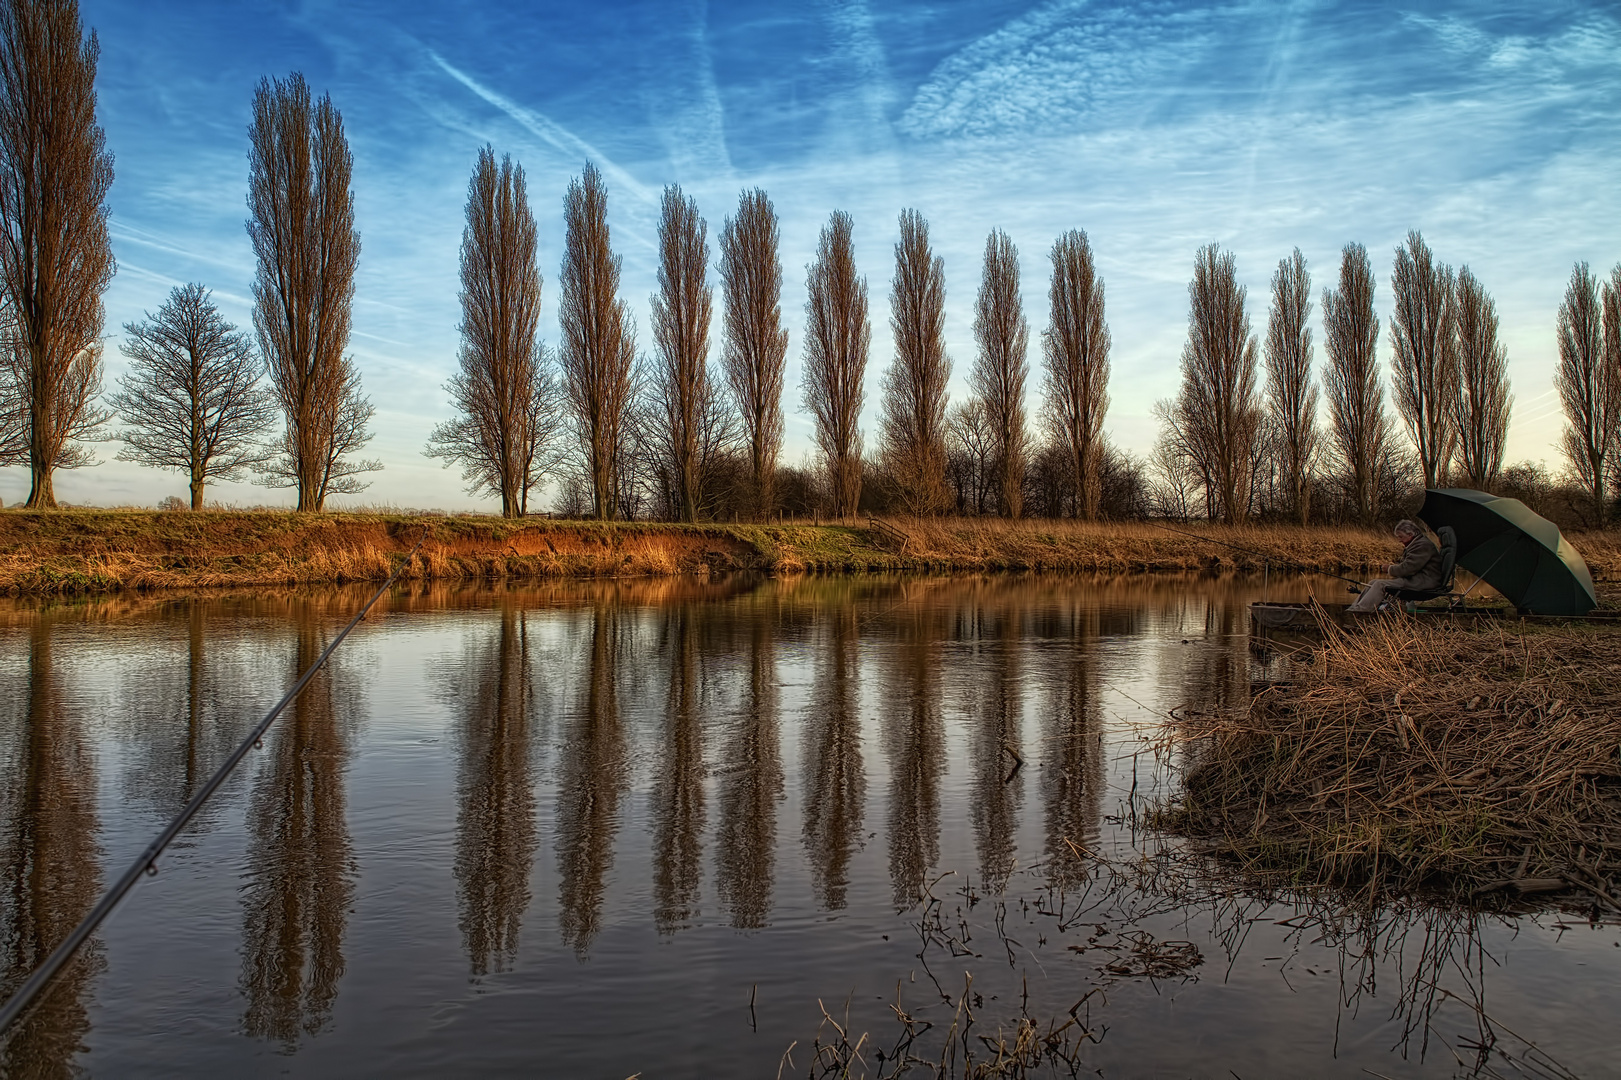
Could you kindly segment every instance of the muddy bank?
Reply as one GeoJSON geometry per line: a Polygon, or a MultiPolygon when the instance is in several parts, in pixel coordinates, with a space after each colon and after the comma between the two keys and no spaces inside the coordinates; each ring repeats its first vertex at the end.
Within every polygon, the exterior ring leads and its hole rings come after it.
{"type": "MultiPolygon", "coordinates": [[[[1357,573],[1379,570],[1396,552],[1380,532],[1353,528],[1193,526],[1209,540],[1141,523],[1095,525],[950,519],[817,525],[602,523],[532,519],[514,522],[483,516],[71,510],[0,513],[0,589],[15,594],[85,593],[137,589],[344,583],[382,579],[423,539],[404,577],[432,581],[529,580],[571,577],[703,575],[714,573],[1072,571],[1115,573],[1243,571],[1357,573]]],[[[1604,534],[1577,540],[1601,577],[1621,563],[1621,546],[1604,534]]]]}

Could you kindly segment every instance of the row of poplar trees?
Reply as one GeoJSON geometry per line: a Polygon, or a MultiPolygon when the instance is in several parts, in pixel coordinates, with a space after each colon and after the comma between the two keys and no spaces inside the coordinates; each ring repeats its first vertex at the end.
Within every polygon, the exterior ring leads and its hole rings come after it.
{"type": "Polygon", "coordinates": [[[1252,333],[1233,255],[1212,244],[1199,250],[1190,287],[1189,333],[1183,356],[1180,394],[1155,406],[1163,426],[1155,464],[1171,486],[1183,485],[1201,495],[1207,516],[1233,522],[1251,516],[1259,475],[1277,474],[1288,510],[1303,523],[1310,519],[1313,494],[1323,473],[1334,475],[1353,516],[1367,523],[1381,510],[1381,487],[1394,471],[1415,466],[1426,488],[1452,482],[1489,490],[1501,472],[1512,401],[1494,301],[1466,265],[1456,272],[1438,262],[1418,231],[1394,252],[1391,380],[1395,409],[1411,446],[1408,462],[1399,462],[1395,426],[1387,413],[1378,357],[1380,321],[1374,310],[1376,281],[1366,249],[1355,242],[1343,248],[1337,284],[1324,289],[1321,298],[1326,357],[1322,380],[1328,407],[1326,428],[1318,424],[1319,390],[1313,377],[1311,277],[1298,248],[1275,269],[1264,345],[1252,333]]]}
{"type": "MultiPolygon", "coordinates": [[[[339,111],[296,75],[259,83],[250,127],[249,232],[257,261],[251,336],[226,323],[201,284],[178,287],[154,315],[125,327],[129,373],[105,403],[101,398],[102,295],[115,269],[106,219],[114,165],[95,115],[96,36],[84,34],[74,0],[0,0],[0,409],[0,464],[30,468],[29,507],[54,507],[53,471],[91,463],[90,444],[117,414],[122,458],[186,473],[196,509],[210,480],[244,478],[296,489],[299,510],[321,510],[330,494],[359,492],[379,462],[359,458],[373,412],[347,348],[360,243],[350,189],[352,160],[339,111]]],[[[538,240],[522,169],[485,148],[472,175],[461,251],[461,367],[448,386],[456,415],[432,431],[427,452],[460,466],[471,489],[496,495],[508,517],[527,513],[530,494],[553,476],[588,495],[590,512],[603,519],[634,515],[649,487],[669,515],[693,521],[714,511],[718,462],[741,460],[747,513],[765,518],[777,505],[787,333],[782,324],[779,220],[764,191],[746,191],[719,233],[720,372],[708,365],[714,302],[707,225],[693,200],[671,185],[662,196],[651,360],[641,358],[607,224],[607,187],[592,164],[567,189],[556,356],[541,344],[538,240]]],[[[1372,266],[1361,244],[1344,248],[1337,286],[1322,291],[1328,425],[1320,427],[1313,374],[1310,276],[1299,250],[1277,266],[1264,348],[1265,390],[1233,255],[1209,245],[1196,258],[1181,393],[1157,407],[1165,427],[1155,461],[1171,485],[1202,494],[1207,515],[1235,521],[1250,515],[1260,474],[1279,476],[1293,513],[1306,522],[1323,472],[1335,474],[1356,517],[1371,520],[1399,452],[1407,454],[1428,487],[1450,479],[1489,489],[1501,471],[1511,400],[1494,302],[1466,266],[1454,274],[1414,232],[1395,254],[1391,377],[1394,403],[1412,449],[1399,448],[1383,402],[1372,266]]],[[[902,211],[889,300],[895,355],[884,378],[877,459],[904,510],[925,515],[951,506],[947,440],[974,442],[992,508],[1017,518],[1033,442],[1026,406],[1029,330],[1020,299],[1018,252],[1005,232],[989,234],[975,308],[976,353],[968,400],[948,416],[944,268],[921,214],[902,211]]],[[[835,211],[822,231],[808,272],[801,403],[813,422],[828,502],[837,517],[853,517],[862,498],[864,385],[871,335],[866,281],[855,268],[850,215],[835,211]]],[[[1102,283],[1085,233],[1071,230],[1052,246],[1041,422],[1065,461],[1066,502],[1080,518],[1097,515],[1110,347],[1102,283]]],[[[1566,414],[1565,455],[1603,521],[1606,490],[1621,487],[1621,266],[1603,281],[1578,264],[1559,314],[1557,384],[1566,414]]]]}
{"type": "MultiPolygon", "coordinates": [[[[1250,516],[1261,477],[1277,477],[1284,505],[1304,524],[1313,512],[1312,497],[1329,477],[1354,518],[1370,522],[1399,487],[1392,479],[1410,471],[1427,488],[1450,483],[1493,491],[1502,473],[1512,400],[1494,300],[1469,268],[1441,264],[1416,230],[1395,253],[1390,283],[1395,298],[1389,334],[1391,396],[1407,442],[1401,445],[1387,410],[1377,354],[1381,323],[1374,311],[1375,278],[1366,250],[1358,243],[1343,248],[1337,284],[1321,292],[1326,361],[1321,377],[1328,404],[1326,428],[1318,425],[1319,390],[1313,379],[1311,278],[1298,248],[1275,269],[1264,344],[1252,335],[1233,255],[1213,245],[1200,249],[1189,288],[1190,312],[1180,394],[1155,406],[1164,426],[1154,461],[1167,487],[1202,495],[1206,515],[1232,522],[1250,516]]],[[[1621,489],[1621,265],[1603,281],[1578,262],[1558,313],[1556,382],[1566,421],[1561,444],[1572,480],[1587,494],[1592,524],[1607,520],[1606,492],[1621,489]]]]}
{"type": "Polygon", "coordinates": [[[352,160],[339,113],[327,97],[314,101],[302,76],[260,82],[252,107],[248,230],[257,259],[252,337],[225,322],[201,284],[176,288],[156,314],[125,327],[130,371],[115,394],[101,400],[103,294],[115,270],[107,222],[114,163],[96,118],[95,79],[99,50],[94,32],[85,35],[74,0],[0,0],[0,337],[0,465],[26,465],[31,477],[28,508],[54,508],[53,472],[94,463],[91,448],[115,414],[122,420],[120,457],[187,474],[194,508],[201,508],[206,482],[254,475],[264,485],[296,488],[299,510],[320,510],[330,494],[362,490],[361,474],[382,466],[353,456],[367,442],[372,406],[361,390],[359,373],[347,350],[359,243],[350,188],[352,160]]]}
{"type": "MultiPolygon", "coordinates": [[[[567,190],[556,365],[538,337],[542,282],[537,259],[537,231],[521,168],[485,148],[471,177],[461,258],[462,343],[459,371],[447,386],[457,414],[433,432],[426,453],[460,466],[471,490],[499,497],[504,515],[522,515],[530,492],[557,471],[588,493],[589,511],[603,520],[634,513],[637,485],[656,487],[670,516],[696,521],[713,510],[717,459],[740,457],[746,513],[763,519],[776,508],[788,333],[782,323],[779,221],[765,191],[746,191],[720,231],[718,269],[721,294],[719,372],[709,366],[714,304],[707,222],[677,185],[664,189],[658,231],[658,290],[651,299],[654,356],[638,358],[633,320],[619,293],[620,261],[611,248],[604,178],[591,163],[567,190]]],[[[878,460],[908,512],[923,514],[946,510],[954,499],[947,473],[949,359],[944,340],[945,278],[922,215],[911,209],[900,213],[890,311],[896,353],[884,380],[878,460]]],[[[822,229],[808,274],[801,402],[813,423],[828,503],[838,518],[856,514],[863,481],[862,409],[871,335],[867,284],[854,263],[851,216],[839,210],[822,229]]],[[[1051,323],[1044,336],[1048,419],[1069,455],[1074,504],[1082,517],[1096,514],[1109,350],[1103,290],[1085,233],[1072,230],[1052,247],[1051,323]]],[[[999,512],[1018,517],[1030,439],[1025,408],[1029,331],[1021,306],[1017,250],[999,229],[988,238],[974,325],[978,348],[966,414],[986,440],[999,512]]]]}

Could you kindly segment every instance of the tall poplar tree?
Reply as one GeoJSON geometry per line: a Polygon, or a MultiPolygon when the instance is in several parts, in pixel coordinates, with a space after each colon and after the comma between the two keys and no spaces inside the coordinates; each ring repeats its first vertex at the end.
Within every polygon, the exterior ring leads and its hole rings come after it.
{"type": "Polygon", "coordinates": [[[0,435],[0,464],[27,464],[31,479],[28,509],[55,508],[53,470],[91,465],[93,457],[83,444],[110,415],[96,405],[102,370],[103,293],[115,269],[107,226],[106,197],[113,178],[113,160],[96,117],[95,78],[100,49],[94,31],[85,38],[75,0],[7,0],[0,4],[0,289],[9,346],[0,359],[0,415],[10,421],[0,435]]]}
{"type": "Polygon", "coordinates": [[[803,392],[805,405],[815,421],[815,438],[825,462],[835,516],[844,519],[854,517],[860,504],[862,436],[858,420],[864,400],[863,384],[870,343],[866,280],[857,274],[853,251],[853,220],[847,212],[835,211],[820,234],[816,257],[808,268],[803,392]]]}
{"type": "Polygon", "coordinates": [[[360,250],[351,189],[352,160],[340,114],[327,95],[314,102],[303,75],[295,72],[286,79],[263,78],[256,89],[250,133],[249,235],[257,258],[254,321],[273,392],[286,422],[278,455],[260,469],[263,485],[296,488],[299,511],[321,511],[329,494],[355,494],[369,486],[358,475],[383,468],[380,462],[352,457],[372,438],[367,427],[375,409],[361,391],[360,373],[346,350],[351,330],[354,278],[360,250]]]}

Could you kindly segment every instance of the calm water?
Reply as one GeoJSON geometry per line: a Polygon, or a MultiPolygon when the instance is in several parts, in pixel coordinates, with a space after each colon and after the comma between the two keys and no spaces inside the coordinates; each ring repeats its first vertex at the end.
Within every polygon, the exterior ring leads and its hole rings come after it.
{"type": "MultiPolygon", "coordinates": [[[[1174,707],[1216,708],[1277,673],[1247,653],[1243,605],[1263,592],[1260,580],[1000,578],[578,583],[509,591],[402,591],[378,607],[121,910],[3,1052],[7,1075],[308,1074],[502,1072],[590,1077],[808,1074],[816,1044],[839,1041],[821,1007],[848,1028],[871,1072],[901,1033],[892,1004],[932,1027],[911,1049],[936,1056],[954,1016],[972,1048],[1025,1011],[1044,1027],[1077,1004],[1078,1071],[1103,1076],[1473,1076],[1480,1043],[1495,1045],[1485,1075],[1529,1054],[1546,1075],[1617,1075],[1613,1013],[1621,994],[1621,932],[1570,914],[1497,920],[1402,907],[1355,918],[1295,898],[1234,895],[1135,825],[1175,772],[1144,747],[1174,707]],[[1181,970],[1143,971],[1155,950],[1180,958],[1181,970]]],[[[368,594],[339,590],[0,607],[1,976],[8,991],[79,918],[368,594]]],[[[1272,599],[1303,597],[1310,584],[1272,582],[1272,599]]]]}

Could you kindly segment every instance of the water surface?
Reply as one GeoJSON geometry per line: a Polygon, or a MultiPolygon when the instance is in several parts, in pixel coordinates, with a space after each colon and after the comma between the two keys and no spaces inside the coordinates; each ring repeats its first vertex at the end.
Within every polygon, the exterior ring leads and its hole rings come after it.
{"type": "MultiPolygon", "coordinates": [[[[1177,762],[1146,750],[1174,708],[1227,708],[1280,669],[1246,649],[1245,603],[1336,594],[1330,581],[996,576],[566,583],[514,590],[401,590],[379,605],[2,1050],[5,1074],[438,1075],[479,1070],[570,1076],[805,1075],[844,1026],[872,1074],[903,1032],[892,1005],[915,1019],[913,1053],[937,1056],[954,1021],[960,1056],[1028,1014],[1043,1028],[1068,1020],[1074,1070],[1101,1076],[1515,1076],[1510,1059],[1553,1076],[1614,1074],[1610,1017],[1621,988],[1621,938],[1615,926],[1558,913],[1510,920],[1398,905],[1373,913],[1339,912],[1330,901],[1245,894],[1140,827],[1142,809],[1171,789],[1177,762]],[[1163,954],[1182,958],[1174,972],[1144,963],[1163,954]]],[[[15,987],[323,647],[369,589],[7,604],[0,610],[0,926],[3,987],[15,987]]]]}

